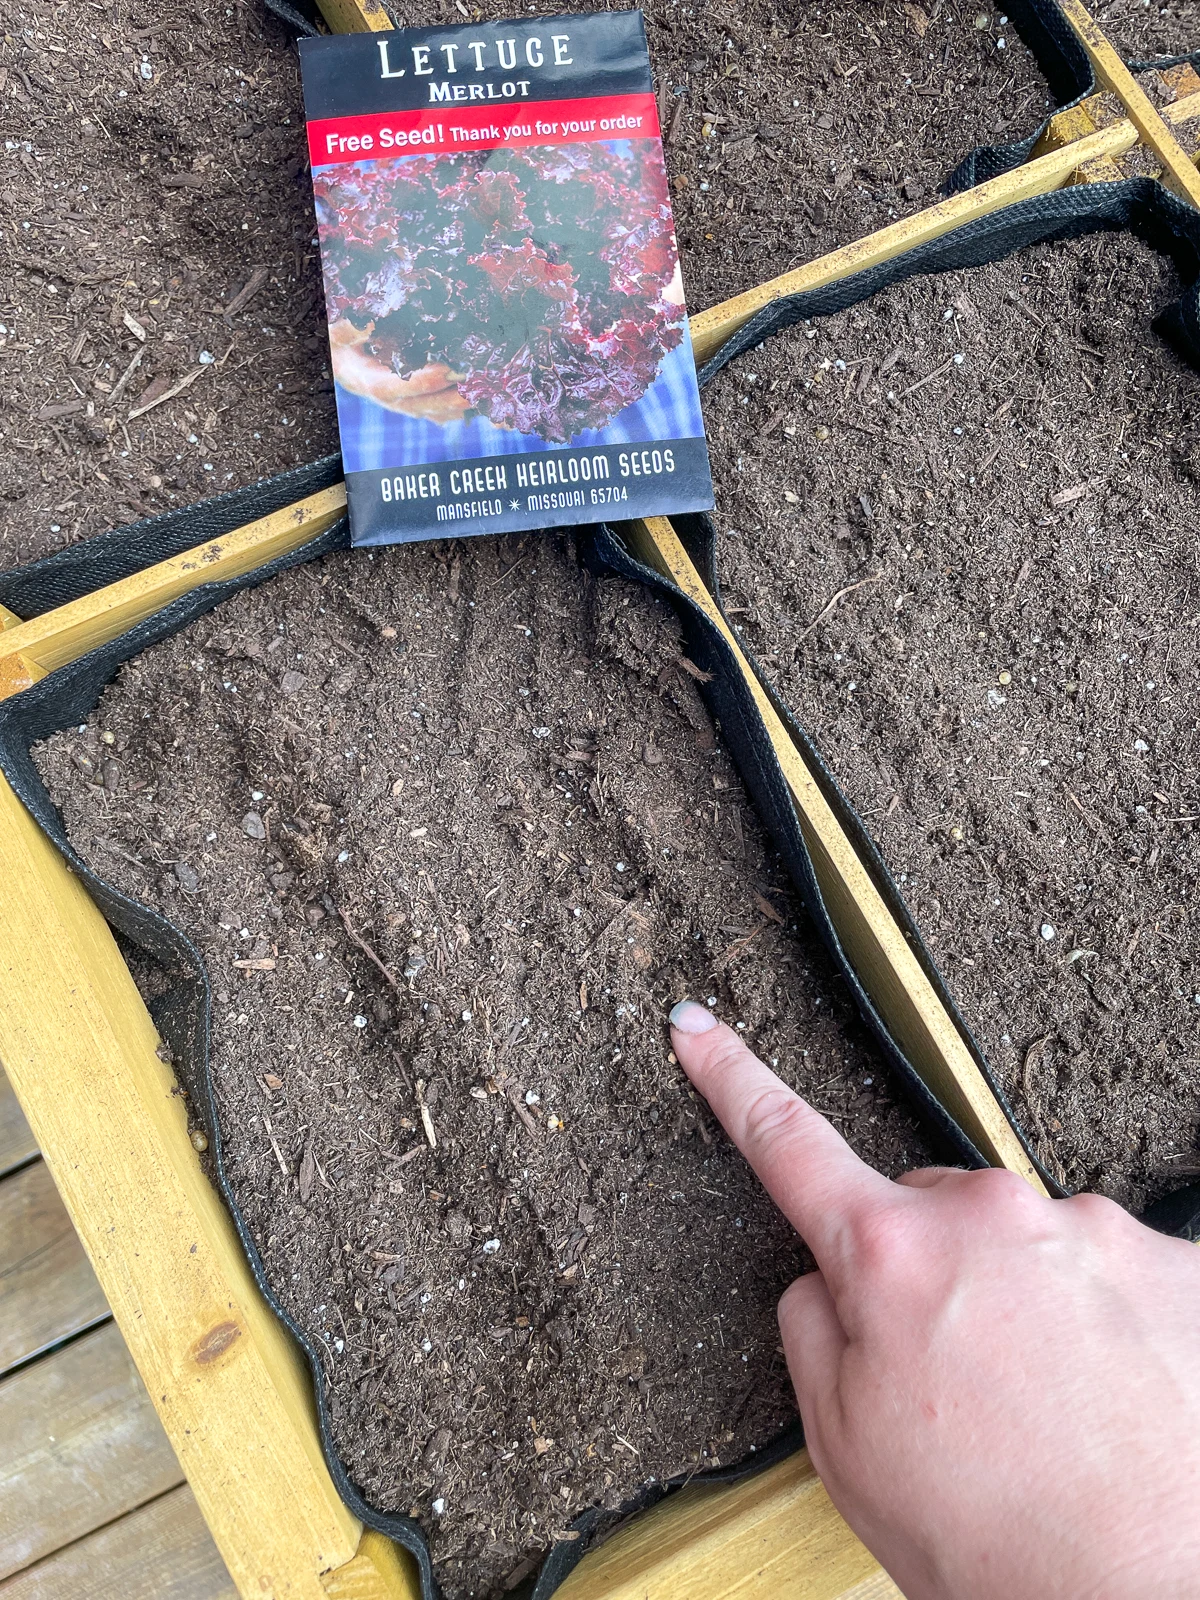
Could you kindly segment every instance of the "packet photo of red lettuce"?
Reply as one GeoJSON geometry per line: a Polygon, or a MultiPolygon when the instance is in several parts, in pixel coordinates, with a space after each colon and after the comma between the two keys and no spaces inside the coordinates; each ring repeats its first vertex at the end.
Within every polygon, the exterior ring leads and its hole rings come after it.
{"type": "Polygon", "coordinates": [[[649,389],[663,360],[683,339],[685,314],[663,156],[659,141],[640,139],[424,155],[326,166],[313,171],[335,375],[342,386],[390,409],[445,424],[478,414],[497,427],[563,444],[587,430],[602,428],[649,389]]]}

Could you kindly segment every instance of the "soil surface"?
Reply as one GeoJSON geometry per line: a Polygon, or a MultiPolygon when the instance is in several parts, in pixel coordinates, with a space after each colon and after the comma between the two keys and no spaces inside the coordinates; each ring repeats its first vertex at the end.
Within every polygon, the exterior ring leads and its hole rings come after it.
{"type": "Polygon", "coordinates": [[[990,268],[905,283],[844,314],[785,333],[720,374],[704,397],[716,480],[723,593],[750,644],[816,741],[875,836],[971,1025],[1049,1163],[1074,1188],[1101,1188],[1134,1208],[1200,1170],[1200,978],[1194,933],[1200,864],[1197,630],[1200,610],[1196,539],[1200,380],[1150,334],[1149,318],[1178,292],[1169,265],[1130,238],[1106,237],[1032,250],[990,268]]]}
{"type": "Polygon", "coordinates": [[[78,846],[100,871],[166,912],[198,942],[214,981],[215,1079],[231,1180],[283,1302],[323,1352],[339,1452],[373,1504],[420,1517],[449,1596],[481,1595],[514,1578],[588,1505],[621,1506],[646,1482],[741,1459],[770,1439],[794,1411],[775,1326],[776,1298],[801,1265],[801,1249],[670,1057],[665,1010],[685,994],[708,1002],[829,1115],[865,1157],[890,1173],[930,1158],[907,1110],[895,1102],[713,732],[671,613],[643,591],[580,570],[571,540],[552,536],[334,556],[242,596],[128,666],[84,728],[56,736],[38,756],[78,846]]]}
{"type": "MultiPolygon", "coordinates": [[[[22,0],[0,45],[0,196],[14,222],[0,243],[0,349],[6,375],[0,421],[0,566],[14,566],[108,527],[246,483],[338,447],[297,63],[285,31],[251,0],[217,8],[187,7],[168,21],[134,6],[83,18],[51,0],[22,0]]],[[[934,201],[943,178],[974,145],[1029,133],[1048,109],[1044,84],[1020,41],[987,6],[870,0],[790,9],[765,3],[687,9],[657,1],[646,9],[690,306],[698,310],[934,201]]],[[[404,22],[463,21],[451,0],[403,9],[404,22]]],[[[539,0],[539,10],[571,9],[560,0],[539,0]]],[[[507,1],[484,8],[503,16],[515,8],[507,1]]]]}
{"type": "Polygon", "coordinates": [[[1093,8],[1093,14],[1104,28],[1115,47],[1128,60],[1149,60],[1200,51],[1200,4],[1195,0],[1169,0],[1160,6],[1155,0],[1102,0],[1093,8]]]}
{"type": "MultiPolygon", "coordinates": [[[[947,176],[976,145],[1008,142],[1033,132],[1051,108],[1046,85],[1030,53],[997,8],[954,0],[850,0],[846,3],[783,3],[755,0],[686,6],[675,0],[648,0],[642,5],[659,102],[688,306],[696,312],[886,225],[897,217],[937,202],[947,176]]],[[[402,26],[464,20],[452,0],[387,0],[389,13],[402,26]]],[[[520,9],[550,14],[596,9],[595,0],[535,0],[520,9]]],[[[513,13],[512,0],[479,0],[475,13],[500,19],[513,13]]]]}
{"type": "Polygon", "coordinates": [[[0,242],[0,351],[5,379],[0,407],[0,567],[17,565],[98,531],[254,481],[338,448],[310,183],[303,147],[298,63],[285,31],[256,3],[180,7],[165,21],[156,9],[129,5],[83,13],[49,0],[19,0],[0,45],[0,203],[10,221],[0,242]],[[134,414],[187,379],[180,396],[134,414]]]}

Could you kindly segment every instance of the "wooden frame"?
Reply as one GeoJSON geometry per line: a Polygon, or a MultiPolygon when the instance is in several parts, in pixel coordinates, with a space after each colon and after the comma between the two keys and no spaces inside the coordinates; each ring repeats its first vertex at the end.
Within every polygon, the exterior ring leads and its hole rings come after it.
{"type": "MultiPolygon", "coordinates": [[[[170,1071],[158,1057],[156,1032],[103,917],[0,778],[0,1056],[239,1592],[256,1600],[416,1600],[413,1564],[389,1542],[362,1528],[340,1500],[321,1459],[309,1376],[298,1352],[255,1288],[228,1216],[200,1168],[170,1071]]],[[[820,1600],[883,1600],[899,1593],[836,1515],[803,1452],[758,1477],[724,1489],[695,1486],[633,1523],[583,1562],[559,1592],[567,1600],[716,1600],[732,1591],[820,1600]]],[[[933,1089],[994,1162],[1037,1178],[972,1058],[669,522],[657,518],[629,528],[631,548],[699,604],[729,642],[762,715],[787,780],[832,918],[852,961],[888,1024],[933,1089]]],[[[1128,112],[1112,121],[1094,100],[1054,118],[1036,160],[692,318],[693,339],[701,361],[771,300],[850,275],[1021,199],[1091,177],[1119,178],[1121,157],[1143,145],[1178,192],[1200,205],[1197,171],[1171,130],[1200,111],[1200,92],[1157,113],[1077,0],[1059,0],[1106,86],[1128,112]]],[[[16,693],[201,583],[242,573],[308,541],[342,514],[345,492],[340,485],[39,618],[24,622],[0,607],[0,696],[16,693]]],[[[389,25],[377,0],[321,0],[331,26],[366,31],[389,25]]]]}

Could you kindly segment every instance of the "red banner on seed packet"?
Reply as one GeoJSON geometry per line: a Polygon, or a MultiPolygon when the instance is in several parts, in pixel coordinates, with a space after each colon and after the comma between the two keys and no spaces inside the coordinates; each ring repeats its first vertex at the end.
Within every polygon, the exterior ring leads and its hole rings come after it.
{"type": "Polygon", "coordinates": [[[595,141],[600,140],[659,137],[659,126],[654,95],[648,93],[579,100],[542,101],[526,104],[458,105],[392,113],[337,117],[308,123],[310,163],[314,168],[326,164],[403,155],[595,141]]]}
{"type": "Polygon", "coordinates": [[[301,40],[305,105],[352,540],[357,545],[589,524],[709,509],[712,489],[658,117],[641,13],[620,11],[470,23],[301,40]]]}

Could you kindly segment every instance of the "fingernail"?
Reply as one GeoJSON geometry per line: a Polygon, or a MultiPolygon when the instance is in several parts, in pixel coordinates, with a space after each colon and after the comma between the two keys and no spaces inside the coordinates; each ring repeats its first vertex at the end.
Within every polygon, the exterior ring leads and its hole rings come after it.
{"type": "Polygon", "coordinates": [[[718,1026],[717,1020],[705,1007],[688,1000],[684,1000],[677,1003],[669,1013],[670,1026],[683,1034],[700,1035],[718,1026]]]}

